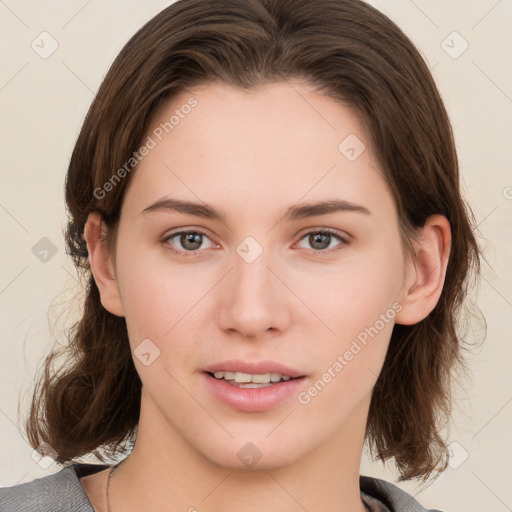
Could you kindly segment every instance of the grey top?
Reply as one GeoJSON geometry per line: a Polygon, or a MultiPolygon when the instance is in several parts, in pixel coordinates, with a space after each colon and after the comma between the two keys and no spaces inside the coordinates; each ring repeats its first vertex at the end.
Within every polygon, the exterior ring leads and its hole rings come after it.
{"type": "MultiPolygon", "coordinates": [[[[95,512],[79,480],[80,477],[96,473],[109,467],[108,465],[99,465],[75,463],[64,468],[57,473],[37,479],[31,482],[9,487],[0,488],[0,512],[95,512]]],[[[360,476],[360,487],[362,500],[370,512],[442,512],[436,509],[427,510],[418,503],[415,498],[395,485],[383,480],[366,476],[360,476]]]]}

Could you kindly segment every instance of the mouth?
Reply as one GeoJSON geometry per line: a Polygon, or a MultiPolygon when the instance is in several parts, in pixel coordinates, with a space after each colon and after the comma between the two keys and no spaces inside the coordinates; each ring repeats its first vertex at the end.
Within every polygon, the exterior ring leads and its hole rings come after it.
{"type": "Polygon", "coordinates": [[[214,364],[201,370],[208,392],[220,402],[229,407],[243,412],[261,412],[268,411],[288,402],[299,392],[308,376],[300,371],[286,366],[275,360],[254,361],[238,359],[234,359],[214,364]]]}
{"type": "Polygon", "coordinates": [[[240,372],[227,371],[219,370],[221,371],[209,372],[204,372],[214,379],[224,381],[232,386],[240,388],[261,388],[274,386],[292,380],[303,379],[306,376],[301,376],[293,377],[289,375],[278,373],[252,374],[240,372]]]}

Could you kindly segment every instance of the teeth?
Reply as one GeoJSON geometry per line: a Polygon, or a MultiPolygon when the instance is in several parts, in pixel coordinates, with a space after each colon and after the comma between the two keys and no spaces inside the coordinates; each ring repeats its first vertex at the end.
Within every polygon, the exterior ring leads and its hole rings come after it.
{"type": "Polygon", "coordinates": [[[248,383],[252,381],[252,375],[240,372],[236,372],[235,375],[235,379],[234,377],[235,382],[244,383],[248,383]]]}
{"type": "Polygon", "coordinates": [[[267,383],[260,383],[262,384],[255,383],[249,382],[251,383],[241,383],[239,387],[244,388],[258,388],[271,386],[273,384],[267,383]]]}
{"type": "MultiPolygon", "coordinates": [[[[258,384],[266,384],[290,380],[292,377],[276,373],[258,374],[248,374],[240,372],[216,371],[213,376],[217,379],[222,379],[238,383],[251,384],[249,383],[258,384]]],[[[253,387],[248,385],[242,387],[253,387]]]]}
{"type": "Polygon", "coordinates": [[[260,375],[256,374],[257,375],[248,375],[252,383],[270,383],[271,381],[271,376],[268,372],[268,374],[264,374],[260,375]]]}

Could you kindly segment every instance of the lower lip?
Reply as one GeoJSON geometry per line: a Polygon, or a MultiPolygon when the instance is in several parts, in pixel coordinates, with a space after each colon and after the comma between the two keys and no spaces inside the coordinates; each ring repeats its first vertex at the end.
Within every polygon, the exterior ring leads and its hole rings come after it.
{"type": "Polygon", "coordinates": [[[210,390],[219,401],[233,408],[246,412],[261,412],[266,411],[275,407],[296,393],[303,385],[304,377],[289,380],[274,384],[270,386],[258,388],[242,388],[234,386],[228,383],[223,379],[217,379],[207,373],[202,373],[210,390]]]}

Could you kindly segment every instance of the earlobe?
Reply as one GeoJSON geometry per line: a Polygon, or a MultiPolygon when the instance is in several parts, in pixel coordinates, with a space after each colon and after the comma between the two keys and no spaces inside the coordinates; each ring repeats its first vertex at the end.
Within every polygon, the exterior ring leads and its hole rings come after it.
{"type": "Polygon", "coordinates": [[[451,246],[451,231],[449,222],[444,216],[436,214],[429,217],[421,231],[418,241],[414,243],[415,249],[415,259],[407,265],[401,297],[402,310],[396,316],[396,323],[406,325],[416,324],[428,316],[435,307],[438,302],[442,292],[446,275],[451,246]]]}
{"type": "Polygon", "coordinates": [[[123,317],[124,313],[114,268],[110,255],[103,241],[102,233],[103,225],[101,215],[97,212],[92,212],[89,215],[84,228],[84,235],[87,245],[89,264],[96,284],[99,290],[102,305],[111,313],[117,316],[123,317]]]}

